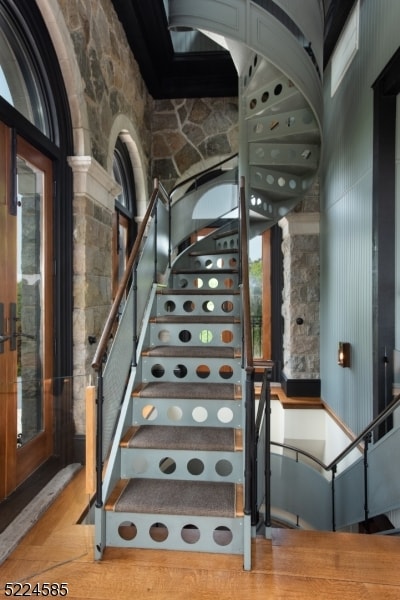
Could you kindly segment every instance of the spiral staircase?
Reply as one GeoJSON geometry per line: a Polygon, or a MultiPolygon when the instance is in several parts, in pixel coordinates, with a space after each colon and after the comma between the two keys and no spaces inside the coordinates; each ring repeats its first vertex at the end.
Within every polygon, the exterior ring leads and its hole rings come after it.
{"type": "MultiPolygon", "coordinates": [[[[208,184],[205,189],[183,195],[158,213],[152,213],[146,232],[146,240],[161,256],[154,257],[154,278],[146,289],[148,268],[143,248],[135,276],[127,276],[140,301],[126,302],[125,311],[138,311],[138,355],[131,364],[124,345],[93,363],[101,378],[100,401],[115,406],[106,416],[107,439],[98,446],[98,491],[96,503],[96,557],[100,559],[108,546],[148,548],[243,554],[244,569],[251,569],[251,522],[245,496],[247,474],[246,445],[250,434],[246,374],[243,297],[243,265],[248,255],[242,240],[275,224],[296,205],[313,183],[318,169],[321,139],[322,8],[317,0],[304,3],[239,0],[169,0],[169,24],[176,30],[191,28],[200,29],[230,51],[238,72],[240,107],[240,145],[238,172],[245,187],[246,215],[224,219],[222,227],[180,253],[181,242],[212,221],[206,214],[194,220],[195,209],[203,196],[220,186],[222,195],[227,194],[226,179],[238,180],[236,171],[208,184]],[[238,233],[242,222],[248,222],[244,238],[238,233]],[[163,241],[169,236],[168,251],[163,241]],[[107,377],[115,382],[107,385],[107,377]]],[[[220,198],[220,216],[233,214],[238,205],[220,198]]],[[[119,327],[121,337],[127,332],[123,314],[119,327]]],[[[112,349],[118,345],[118,331],[112,349]]]]}

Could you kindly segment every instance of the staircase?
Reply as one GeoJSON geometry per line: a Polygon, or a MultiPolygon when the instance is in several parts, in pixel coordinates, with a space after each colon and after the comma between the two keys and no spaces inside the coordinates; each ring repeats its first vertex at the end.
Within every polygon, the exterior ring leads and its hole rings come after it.
{"type": "MultiPolygon", "coordinates": [[[[122,281],[92,364],[98,375],[96,527],[95,555],[99,560],[107,546],[169,549],[202,552],[242,554],[244,569],[251,567],[252,503],[252,440],[254,433],[254,388],[251,384],[252,361],[249,352],[251,341],[245,319],[248,314],[247,238],[270,227],[291,210],[312,184],[319,164],[321,87],[315,56],[291,30],[292,20],[272,1],[230,0],[207,2],[207,12],[198,0],[169,0],[170,26],[199,28],[227,46],[238,69],[240,102],[240,149],[238,170],[245,189],[241,192],[240,219],[224,219],[217,231],[180,252],[180,244],[194,233],[216,220],[195,212],[201,197],[220,186],[222,194],[217,200],[221,218],[239,207],[225,191],[237,183],[237,171],[223,173],[215,182],[209,178],[204,190],[197,189],[172,201],[155,189],[122,281]],[[117,317],[119,322],[115,337],[113,328],[117,317]]],[[[307,25],[303,10],[294,8],[299,22],[307,25]]]]}
{"type": "Polygon", "coordinates": [[[206,254],[196,252],[195,247],[178,261],[171,272],[168,287],[157,286],[149,319],[147,340],[138,362],[138,371],[130,402],[131,423],[120,438],[118,462],[119,470],[118,478],[105,503],[106,546],[157,548],[229,553],[244,553],[243,476],[244,471],[241,348],[242,329],[239,286],[237,233],[221,237],[212,235],[208,241],[210,248],[206,254]],[[226,249],[235,240],[234,247],[226,249]]]}

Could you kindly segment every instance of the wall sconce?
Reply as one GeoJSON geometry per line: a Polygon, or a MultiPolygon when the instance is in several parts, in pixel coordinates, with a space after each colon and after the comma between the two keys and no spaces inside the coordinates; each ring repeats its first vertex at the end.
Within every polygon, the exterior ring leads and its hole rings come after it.
{"type": "Polygon", "coordinates": [[[350,367],[350,343],[346,342],[339,342],[338,347],[338,365],[341,367],[350,367]]]}

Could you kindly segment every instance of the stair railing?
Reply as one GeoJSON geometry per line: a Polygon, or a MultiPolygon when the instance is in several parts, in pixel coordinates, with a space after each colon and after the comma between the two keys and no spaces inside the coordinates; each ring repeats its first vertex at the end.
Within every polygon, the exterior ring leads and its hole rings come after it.
{"type": "Polygon", "coordinates": [[[372,439],[372,435],[378,426],[389,418],[400,404],[400,394],[397,394],[387,406],[338,456],[332,461],[324,467],[326,471],[331,471],[332,475],[332,529],[334,532],[336,528],[335,515],[335,476],[337,471],[337,467],[341,462],[345,458],[349,455],[351,451],[358,447],[363,441],[364,445],[363,451],[364,475],[364,514],[365,528],[368,533],[368,516],[369,512],[368,495],[368,452],[370,443],[372,439]]]}
{"type": "Polygon", "coordinates": [[[240,237],[239,241],[240,251],[239,279],[241,287],[242,305],[242,367],[245,372],[245,490],[244,513],[251,516],[251,523],[254,527],[257,523],[258,517],[255,511],[256,504],[255,500],[257,488],[256,471],[255,419],[255,407],[254,374],[250,298],[248,239],[249,225],[245,194],[245,186],[244,177],[241,176],[239,194],[239,217],[240,237]]]}
{"type": "Polygon", "coordinates": [[[110,448],[121,404],[131,368],[137,365],[137,347],[139,333],[147,302],[152,289],[157,280],[158,272],[163,272],[168,266],[171,254],[170,198],[156,178],[149,203],[127,262],[126,267],[110,310],[91,365],[97,374],[96,464],[96,507],[102,507],[102,489],[103,465],[110,448]],[[140,285],[140,294],[137,293],[140,285]]]}
{"type": "Polygon", "coordinates": [[[270,422],[271,407],[270,386],[267,369],[265,370],[256,420],[255,432],[256,442],[256,453],[258,468],[258,480],[259,484],[255,510],[257,513],[263,501],[265,501],[265,516],[264,523],[266,527],[270,527],[271,519],[271,445],[295,452],[297,463],[299,454],[312,461],[325,471],[331,473],[331,499],[332,531],[336,530],[335,510],[336,506],[335,483],[338,466],[354,449],[362,447],[363,455],[363,482],[364,504],[364,521],[365,531],[368,532],[369,503],[368,494],[368,470],[369,466],[368,459],[368,453],[373,433],[379,425],[389,418],[400,405],[400,394],[396,395],[388,405],[337,457],[327,464],[306,451],[291,445],[271,440],[270,422]],[[262,469],[265,473],[262,480],[262,469]]]}

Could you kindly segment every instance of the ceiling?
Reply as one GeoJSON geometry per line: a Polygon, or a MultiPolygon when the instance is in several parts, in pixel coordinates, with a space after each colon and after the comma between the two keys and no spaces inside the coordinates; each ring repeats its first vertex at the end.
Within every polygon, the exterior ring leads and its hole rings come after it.
{"type": "MultiPolygon", "coordinates": [[[[182,40],[183,46],[178,49],[173,36],[168,29],[167,17],[164,5],[167,0],[112,0],[113,4],[126,33],[128,42],[137,61],[150,94],[156,99],[202,97],[223,97],[236,96],[238,88],[236,71],[229,53],[221,49],[206,38],[200,39],[201,34],[197,34],[196,40],[182,40]]],[[[324,0],[325,20],[324,65],[328,61],[351,8],[356,0],[324,0]]]]}

